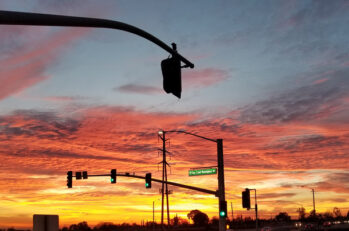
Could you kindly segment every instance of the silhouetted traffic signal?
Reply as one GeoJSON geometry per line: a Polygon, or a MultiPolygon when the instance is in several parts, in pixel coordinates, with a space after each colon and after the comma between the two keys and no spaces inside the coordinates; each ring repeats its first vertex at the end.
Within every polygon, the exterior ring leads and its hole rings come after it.
{"type": "Polygon", "coordinates": [[[181,82],[181,62],[179,58],[174,55],[170,58],[166,59],[161,62],[161,66],[163,77],[163,89],[164,89],[166,93],[171,93],[179,98],[181,98],[182,85],[181,82]]]}
{"type": "Polygon", "coordinates": [[[145,187],[147,188],[151,188],[151,173],[147,173],[145,177],[145,187]]]}
{"type": "Polygon", "coordinates": [[[242,192],[242,204],[243,208],[247,208],[249,210],[251,208],[250,201],[250,191],[247,187],[245,190],[245,191],[242,192]]]}
{"type": "Polygon", "coordinates": [[[72,188],[72,178],[73,172],[72,171],[68,171],[67,174],[67,186],[68,188],[72,188]]]}
{"type": "Polygon", "coordinates": [[[83,179],[88,179],[88,176],[87,171],[83,171],[82,174],[83,179]]]}
{"type": "Polygon", "coordinates": [[[225,201],[220,201],[219,204],[219,216],[222,217],[227,217],[227,202],[225,201]]]}
{"type": "Polygon", "coordinates": [[[116,169],[112,169],[111,172],[111,183],[114,184],[116,183],[116,169]]]}
{"type": "Polygon", "coordinates": [[[76,176],[76,180],[78,180],[82,179],[82,173],[80,172],[76,172],[75,175],[76,176]]]}

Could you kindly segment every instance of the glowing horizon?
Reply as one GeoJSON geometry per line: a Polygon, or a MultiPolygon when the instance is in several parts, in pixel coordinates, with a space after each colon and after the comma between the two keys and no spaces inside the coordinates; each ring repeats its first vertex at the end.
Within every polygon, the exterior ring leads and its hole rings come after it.
{"type": "MultiPolygon", "coordinates": [[[[313,209],[311,188],[315,189],[316,211],[322,213],[339,207],[344,215],[349,211],[349,152],[349,88],[348,2],[340,0],[325,4],[321,1],[265,1],[266,4],[237,2],[165,3],[155,0],[150,3],[102,0],[98,5],[91,1],[49,1],[35,0],[30,3],[10,0],[0,2],[0,9],[105,18],[125,22],[148,31],[167,43],[176,42],[180,53],[195,64],[194,70],[182,69],[182,100],[163,93],[160,61],[169,55],[149,42],[128,33],[99,29],[64,28],[0,25],[0,157],[0,204],[0,227],[31,228],[33,214],[59,214],[61,227],[84,221],[93,226],[101,222],[138,223],[142,220],[152,221],[152,204],[155,200],[156,222],[160,221],[159,184],[152,182],[152,189],[145,189],[144,180],[117,177],[117,184],[111,184],[108,176],[77,181],[73,178],[73,189],[66,188],[66,171],[86,171],[90,174],[109,174],[111,169],[143,175],[150,171],[153,178],[161,178],[158,133],[162,130],[183,130],[214,139],[223,138],[226,198],[228,203],[228,217],[231,218],[230,203],[234,206],[234,216],[254,216],[254,212],[242,209],[241,192],[246,188],[257,188],[259,213],[261,218],[275,217],[279,212],[286,212],[296,219],[298,207],[304,207],[308,213],[313,209]]],[[[217,175],[188,176],[189,169],[216,165],[216,144],[184,134],[169,133],[171,157],[168,180],[212,190],[217,190],[217,175]]],[[[218,215],[218,199],[210,195],[170,186],[170,215],[185,218],[191,210],[199,209],[211,218],[218,215]]]]}

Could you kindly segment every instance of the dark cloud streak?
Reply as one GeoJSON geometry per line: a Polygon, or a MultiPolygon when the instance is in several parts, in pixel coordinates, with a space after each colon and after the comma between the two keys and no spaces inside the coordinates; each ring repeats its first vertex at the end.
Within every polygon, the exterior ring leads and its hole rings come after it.
{"type": "Polygon", "coordinates": [[[239,119],[245,123],[250,123],[271,124],[289,122],[325,119],[330,115],[341,109],[341,100],[347,96],[348,96],[349,80],[347,77],[349,74],[349,69],[341,71],[338,71],[333,74],[329,80],[320,84],[304,86],[279,95],[271,98],[270,99],[257,102],[253,105],[243,108],[239,119]]]}

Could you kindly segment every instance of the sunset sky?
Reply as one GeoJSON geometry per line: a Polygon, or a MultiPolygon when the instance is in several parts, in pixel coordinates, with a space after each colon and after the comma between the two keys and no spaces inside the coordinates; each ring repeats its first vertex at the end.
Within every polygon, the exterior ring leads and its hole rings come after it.
{"type": "MultiPolygon", "coordinates": [[[[30,1],[0,0],[0,10],[20,11],[104,18],[128,23],[149,32],[169,45],[175,41],[181,54],[195,64],[195,69],[182,69],[183,92],[180,100],[162,90],[161,61],[170,55],[158,46],[138,36],[120,30],[0,25],[0,227],[31,228],[33,214],[59,214],[61,226],[84,221],[93,226],[101,222],[130,223],[152,220],[152,204],[155,200],[156,221],[160,222],[161,196],[159,192],[160,184],[153,183],[152,189],[145,189],[143,180],[118,177],[117,184],[111,184],[108,176],[73,182],[73,189],[67,189],[66,182],[66,171],[87,171],[91,174],[108,174],[113,167],[119,172],[131,172],[143,176],[150,171],[154,178],[161,178],[158,131],[178,129],[202,135],[213,139],[222,138],[224,146],[226,196],[231,217],[230,202],[234,203],[234,215],[254,216],[254,212],[242,209],[241,194],[245,187],[257,189],[259,213],[262,218],[269,218],[281,212],[287,212],[297,219],[297,209],[303,206],[308,214],[312,209],[312,195],[311,188],[315,190],[316,212],[325,212],[337,207],[346,215],[349,203],[349,1],[267,0],[172,1],[154,0],[149,1],[111,0],[36,0],[30,1]]],[[[214,143],[186,135],[172,133],[167,136],[170,140],[171,164],[168,180],[213,190],[217,190],[217,175],[188,177],[188,169],[216,165],[216,147],[214,143]]],[[[185,218],[192,209],[198,209],[212,217],[218,215],[218,199],[211,195],[170,186],[170,213],[185,218]]]]}

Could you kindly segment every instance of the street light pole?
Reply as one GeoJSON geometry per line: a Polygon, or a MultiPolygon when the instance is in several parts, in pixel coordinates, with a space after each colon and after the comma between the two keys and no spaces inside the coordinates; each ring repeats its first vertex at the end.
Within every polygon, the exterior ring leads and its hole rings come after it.
{"type": "Polygon", "coordinates": [[[313,198],[313,207],[314,215],[316,215],[315,204],[315,190],[314,189],[310,189],[312,190],[313,198]]]}
{"type": "MultiPolygon", "coordinates": [[[[315,202],[315,189],[313,188],[309,188],[307,189],[311,189],[312,194],[313,198],[313,211],[314,215],[316,215],[315,202]]],[[[306,186],[302,186],[300,187],[304,187],[306,186]]]]}
{"type": "Polygon", "coordinates": [[[153,225],[155,221],[155,201],[153,201],[153,225]]]}
{"type": "Polygon", "coordinates": [[[257,197],[256,194],[257,196],[256,190],[255,188],[255,207],[256,221],[256,231],[258,231],[258,210],[257,201],[257,197]]]}

